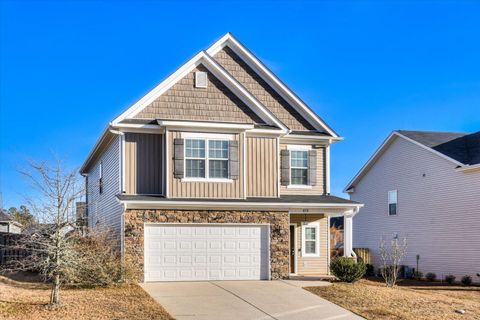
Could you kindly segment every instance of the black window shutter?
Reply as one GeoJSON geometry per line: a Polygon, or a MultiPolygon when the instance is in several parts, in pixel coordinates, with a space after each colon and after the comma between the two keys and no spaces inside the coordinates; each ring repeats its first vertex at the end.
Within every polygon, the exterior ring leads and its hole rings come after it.
{"type": "Polygon", "coordinates": [[[280,151],[281,163],[281,181],[280,181],[282,186],[288,186],[290,183],[290,154],[289,150],[282,150],[280,151]]]}
{"type": "Polygon", "coordinates": [[[229,175],[230,179],[235,180],[239,179],[239,145],[238,141],[231,140],[233,141],[229,141],[229,175]]]}
{"type": "Polygon", "coordinates": [[[310,150],[309,153],[308,177],[309,181],[309,185],[315,186],[317,183],[317,150],[310,150]]]}
{"type": "Polygon", "coordinates": [[[184,177],[184,139],[179,138],[175,138],[174,141],[174,177],[180,179],[184,177]]]}

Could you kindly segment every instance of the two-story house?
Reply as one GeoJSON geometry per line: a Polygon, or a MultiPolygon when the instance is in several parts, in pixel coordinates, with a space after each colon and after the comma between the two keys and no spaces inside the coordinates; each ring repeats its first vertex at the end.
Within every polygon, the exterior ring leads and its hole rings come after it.
{"type": "Polygon", "coordinates": [[[330,195],[330,145],[342,139],[244,46],[229,33],[208,48],[196,55],[108,125],[81,168],[87,182],[87,217],[89,226],[108,225],[119,237],[124,260],[135,265],[141,281],[265,279],[287,278],[291,274],[310,276],[326,275],[329,271],[329,216],[346,215],[346,254],[351,255],[351,222],[361,205],[355,202],[330,195]]]}
{"type": "Polygon", "coordinates": [[[391,133],[384,142],[347,186],[344,190],[349,193],[352,200],[359,201],[366,204],[361,213],[354,218],[355,229],[353,239],[354,246],[368,248],[372,254],[373,263],[377,268],[382,265],[379,249],[381,238],[388,241],[395,237],[407,240],[407,255],[402,263],[423,273],[434,272],[440,280],[450,274],[456,276],[458,281],[467,274],[475,281],[480,281],[476,275],[480,272],[480,148],[480,132],[467,133],[418,131],[397,130],[391,133]]]}

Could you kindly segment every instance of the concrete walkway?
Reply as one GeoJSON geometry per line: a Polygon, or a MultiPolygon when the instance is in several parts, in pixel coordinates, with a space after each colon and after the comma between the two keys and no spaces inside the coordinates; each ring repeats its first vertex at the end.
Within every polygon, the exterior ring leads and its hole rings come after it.
{"type": "MultiPolygon", "coordinates": [[[[303,289],[301,281],[290,281],[222,281],[200,282],[163,282],[142,284],[143,288],[175,318],[179,320],[190,319],[202,319],[209,320],[224,319],[231,320],[276,319],[307,320],[322,319],[326,320],[341,319],[363,319],[350,312],[303,289]]],[[[325,282],[307,281],[304,286],[325,285],[325,282]]]]}

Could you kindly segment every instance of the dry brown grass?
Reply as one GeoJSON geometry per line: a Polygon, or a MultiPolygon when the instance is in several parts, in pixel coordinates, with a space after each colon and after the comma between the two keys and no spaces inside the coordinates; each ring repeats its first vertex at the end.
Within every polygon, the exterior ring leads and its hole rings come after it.
{"type": "Polygon", "coordinates": [[[362,316],[368,319],[403,319],[407,320],[414,319],[424,320],[451,319],[462,319],[467,320],[480,319],[480,287],[467,287],[455,285],[430,284],[423,282],[404,282],[394,288],[388,288],[381,282],[363,279],[355,284],[335,283],[331,286],[306,288],[307,290],[362,316]],[[467,312],[462,315],[455,312],[456,309],[463,309],[467,312]]]}
{"type": "Polygon", "coordinates": [[[52,308],[45,305],[49,302],[50,288],[43,284],[19,282],[0,277],[0,319],[16,320],[29,319],[35,320],[52,319],[72,320],[77,319],[93,319],[97,320],[110,319],[173,319],[165,310],[137,285],[130,285],[108,288],[86,289],[63,289],[61,293],[62,307],[52,308]]]}

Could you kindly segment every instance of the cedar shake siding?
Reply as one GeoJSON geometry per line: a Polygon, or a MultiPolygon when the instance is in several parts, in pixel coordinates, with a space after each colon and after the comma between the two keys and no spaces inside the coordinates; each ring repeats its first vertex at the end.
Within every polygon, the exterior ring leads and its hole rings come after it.
{"type": "Polygon", "coordinates": [[[125,136],[125,189],[125,193],[130,194],[163,194],[164,183],[163,179],[165,151],[164,144],[165,134],[130,133],[126,133],[125,136]]]}
{"type": "Polygon", "coordinates": [[[308,131],[316,129],[310,124],[292,107],[252,69],[229,48],[225,47],[214,56],[214,59],[220,64],[237,80],[277,117],[283,123],[291,130],[308,131]]]}
{"type": "Polygon", "coordinates": [[[407,237],[407,255],[402,264],[416,269],[416,254],[420,255],[419,269],[423,274],[434,271],[439,279],[449,274],[454,274],[459,281],[463,275],[470,275],[475,281],[476,273],[480,273],[480,257],[479,253],[480,235],[480,172],[460,172],[455,170],[456,164],[402,138],[396,137],[374,164],[354,186],[354,190],[350,195],[351,200],[364,202],[365,206],[353,220],[353,245],[370,249],[375,267],[380,266],[379,243],[382,237],[388,240],[398,233],[400,239],[407,237]],[[389,216],[388,207],[388,194],[389,190],[397,190],[397,216],[389,216]]]}
{"type": "Polygon", "coordinates": [[[246,144],[246,168],[247,197],[278,197],[278,142],[277,144],[278,139],[265,137],[247,137],[246,144]]]}
{"type": "MultiPolygon", "coordinates": [[[[325,176],[326,169],[325,162],[326,152],[324,147],[318,148],[312,150],[316,150],[316,180],[315,184],[310,187],[312,188],[294,188],[283,185],[281,185],[280,190],[280,195],[299,195],[306,194],[304,195],[318,194],[325,194],[326,174],[325,176]]],[[[288,144],[280,143],[280,150],[287,150],[288,144]]]]}
{"type": "Polygon", "coordinates": [[[201,65],[179,81],[164,93],[151,104],[141,111],[135,118],[158,119],[209,121],[249,123],[262,123],[264,122],[219,80],[201,65]],[[197,88],[194,86],[195,78],[195,71],[200,71],[207,72],[208,76],[208,83],[207,88],[197,88]]]}
{"type": "MultiPolygon", "coordinates": [[[[174,139],[182,138],[182,132],[178,131],[170,131],[167,133],[168,147],[168,166],[169,192],[168,197],[173,198],[215,198],[219,199],[236,198],[244,198],[244,133],[240,134],[234,134],[234,140],[239,142],[238,158],[239,160],[239,174],[237,179],[226,182],[222,182],[194,181],[196,182],[182,180],[182,178],[176,178],[174,175],[174,139]]],[[[201,136],[202,132],[197,134],[201,136]]]]}

